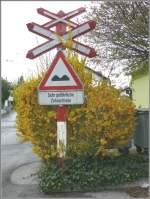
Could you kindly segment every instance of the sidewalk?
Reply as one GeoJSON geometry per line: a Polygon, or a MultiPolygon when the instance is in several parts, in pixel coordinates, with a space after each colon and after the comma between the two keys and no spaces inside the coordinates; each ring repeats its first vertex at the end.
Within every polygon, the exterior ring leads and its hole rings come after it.
{"type": "Polygon", "coordinates": [[[1,109],[1,116],[3,116],[10,112],[11,112],[11,108],[9,107],[6,109],[1,109]]]}

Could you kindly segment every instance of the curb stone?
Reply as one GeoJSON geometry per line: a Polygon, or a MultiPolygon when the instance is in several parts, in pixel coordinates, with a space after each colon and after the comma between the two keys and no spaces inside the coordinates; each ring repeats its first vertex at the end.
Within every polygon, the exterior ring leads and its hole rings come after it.
{"type": "Polygon", "coordinates": [[[37,174],[39,169],[41,165],[41,163],[39,162],[31,162],[33,163],[23,165],[19,167],[15,170],[13,172],[11,175],[10,179],[12,184],[19,184],[17,185],[21,184],[34,185],[32,184],[37,185],[38,183],[38,179],[37,174]]]}

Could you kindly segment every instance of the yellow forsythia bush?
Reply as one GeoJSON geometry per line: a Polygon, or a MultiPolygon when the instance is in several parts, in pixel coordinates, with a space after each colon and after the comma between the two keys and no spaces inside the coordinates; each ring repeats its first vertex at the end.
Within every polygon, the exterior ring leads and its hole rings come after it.
{"type": "MultiPolygon", "coordinates": [[[[133,103],[128,97],[120,95],[120,91],[111,86],[108,82],[104,81],[95,86],[92,83],[92,74],[85,70],[85,60],[81,59],[78,59],[77,55],[68,54],[67,58],[68,62],[72,65],[84,84],[85,100],[83,105],[68,106],[67,117],[67,157],[79,155],[81,156],[96,155],[107,155],[109,150],[109,149],[116,148],[126,145],[132,136],[135,125],[135,108],[133,103]]],[[[41,79],[40,75],[37,77],[33,77],[22,84],[15,89],[14,93],[15,105],[15,109],[17,113],[17,121],[18,135],[25,141],[30,141],[33,145],[33,152],[37,153],[46,163],[51,158],[55,158],[57,154],[56,143],[57,138],[56,119],[56,106],[42,106],[38,105],[37,96],[37,88],[41,79]]]]}

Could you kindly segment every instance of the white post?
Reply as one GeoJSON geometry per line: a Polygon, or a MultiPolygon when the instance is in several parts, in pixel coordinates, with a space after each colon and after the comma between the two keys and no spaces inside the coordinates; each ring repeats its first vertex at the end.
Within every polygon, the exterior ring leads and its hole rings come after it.
{"type": "Polygon", "coordinates": [[[59,154],[59,157],[62,158],[65,156],[65,152],[67,141],[67,134],[66,125],[66,121],[57,121],[57,146],[59,154]]]}

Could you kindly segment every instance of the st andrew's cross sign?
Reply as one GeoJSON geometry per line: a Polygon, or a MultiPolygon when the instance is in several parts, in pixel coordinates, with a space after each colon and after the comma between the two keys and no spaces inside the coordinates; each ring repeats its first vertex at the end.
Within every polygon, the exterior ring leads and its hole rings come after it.
{"type": "Polygon", "coordinates": [[[70,12],[66,14],[62,17],[60,17],[56,14],[50,12],[42,8],[38,8],[40,9],[37,9],[38,13],[42,15],[51,19],[53,20],[42,25],[37,24],[33,22],[32,23],[28,23],[27,26],[28,30],[45,38],[49,40],[48,41],[28,51],[27,55],[25,56],[28,58],[33,59],[55,48],[57,48],[62,45],[62,41],[67,41],[69,38],[69,34],[67,33],[71,32],[72,42],[72,50],[73,50],[77,52],[88,57],[92,57],[96,56],[96,54],[95,49],[89,47],[81,43],[74,40],[76,38],[94,29],[96,25],[96,22],[92,20],[79,25],[67,19],[69,19],[80,14],[86,10],[84,8],[80,8],[74,11],[70,12]],[[64,27],[68,26],[72,28],[69,32],[61,33],[61,30],[57,32],[57,26],[61,23],[65,24],[64,27]],[[56,25],[56,32],[49,29],[56,25]]]}

